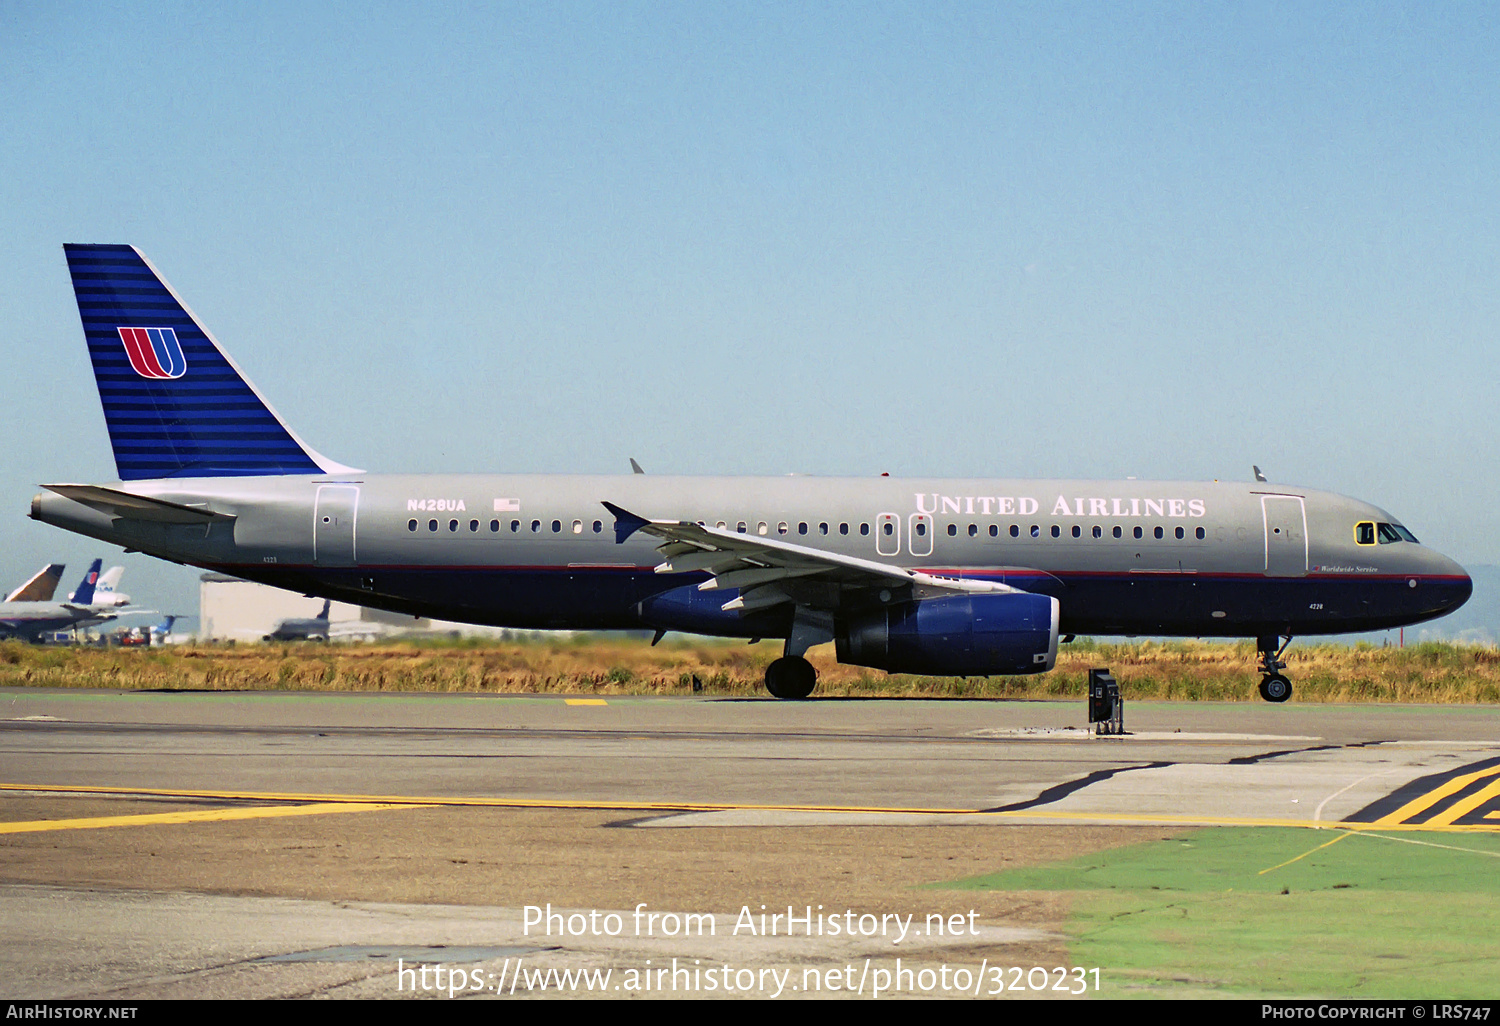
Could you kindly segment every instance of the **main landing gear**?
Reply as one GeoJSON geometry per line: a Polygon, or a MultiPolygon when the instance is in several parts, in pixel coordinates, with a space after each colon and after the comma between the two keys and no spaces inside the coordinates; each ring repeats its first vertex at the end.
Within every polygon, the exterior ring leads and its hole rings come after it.
{"type": "Polygon", "coordinates": [[[1261,658],[1258,668],[1264,675],[1259,687],[1260,695],[1264,700],[1275,703],[1285,702],[1292,694],[1292,685],[1288,678],[1279,672],[1287,665],[1280,658],[1293,639],[1289,634],[1283,642],[1278,635],[1257,637],[1257,647],[1261,658]]]}
{"type": "Polygon", "coordinates": [[[803,656],[785,656],[772,662],[767,668],[765,675],[765,686],[773,697],[784,699],[806,699],[816,687],[817,676],[815,668],[803,656]]]}
{"type": "Polygon", "coordinates": [[[769,693],[775,698],[800,700],[809,697],[817,683],[817,671],[805,657],[805,653],[811,646],[834,641],[833,617],[829,614],[800,607],[795,611],[791,628],[781,657],[768,666],[765,675],[765,684],[769,693]]]}

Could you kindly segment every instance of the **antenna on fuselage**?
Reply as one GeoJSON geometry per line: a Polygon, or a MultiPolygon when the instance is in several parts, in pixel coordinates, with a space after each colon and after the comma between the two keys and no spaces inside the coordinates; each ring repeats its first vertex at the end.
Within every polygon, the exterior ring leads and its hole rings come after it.
{"type": "Polygon", "coordinates": [[[1255,465],[1251,465],[1254,475],[1255,482],[1266,483],[1267,479],[1259,467],[1255,465]]]}

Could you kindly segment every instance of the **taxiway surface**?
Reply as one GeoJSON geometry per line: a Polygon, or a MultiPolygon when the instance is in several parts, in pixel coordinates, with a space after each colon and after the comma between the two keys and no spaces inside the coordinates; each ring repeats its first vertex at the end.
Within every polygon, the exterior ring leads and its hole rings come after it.
{"type": "Polygon", "coordinates": [[[930,938],[919,957],[1038,964],[1067,958],[1054,898],[916,890],[922,885],[1170,834],[1193,825],[1412,826],[1493,829],[1500,758],[1500,710],[1476,707],[1137,704],[1126,708],[1126,738],[1088,736],[1082,703],[833,699],[800,703],[702,698],[0,691],[0,871],[7,928],[0,956],[13,996],[400,995],[387,957],[436,945],[468,945],[491,977],[506,957],[579,966],[675,957],[741,964],[847,964],[894,949],[884,938],[723,940],[740,909],[817,906],[890,915],[975,915],[975,932],[930,938]],[[537,934],[522,930],[525,906],[580,910],[673,909],[717,916],[719,940],[537,934]]]}

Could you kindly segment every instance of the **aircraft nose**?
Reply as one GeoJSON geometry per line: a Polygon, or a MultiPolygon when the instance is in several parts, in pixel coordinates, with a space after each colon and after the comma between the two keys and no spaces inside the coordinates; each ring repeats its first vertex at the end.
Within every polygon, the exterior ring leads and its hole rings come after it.
{"type": "Polygon", "coordinates": [[[1472,596],[1473,584],[1471,578],[1461,565],[1445,556],[1433,552],[1435,565],[1430,578],[1430,588],[1436,591],[1443,613],[1451,612],[1464,604],[1472,596]]]}

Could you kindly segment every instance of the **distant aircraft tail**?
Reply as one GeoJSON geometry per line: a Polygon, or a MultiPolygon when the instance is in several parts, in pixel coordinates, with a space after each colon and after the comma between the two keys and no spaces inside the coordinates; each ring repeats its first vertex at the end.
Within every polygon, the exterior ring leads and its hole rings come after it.
{"type": "MultiPolygon", "coordinates": [[[[113,566],[99,575],[93,590],[94,594],[89,604],[122,604],[117,601],[116,587],[124,572],[124,566],[113,566]]],[[[77,591],[68,594],[68,601],[77,602],[77,591]]]]}
{"type": "Polygon", "coordinates": [[[318,620],[327,621],[329,617],[331,605],[331,601],[326,598],[320,611],[314,619],[318,620]]]}
{"type": "Polygon", "coordinates": [[[131,245],[68,245],[64,248],[121,481],[174,477],[218,477],[344,473],[351,470],[316,453],[292,432],[145,258],[131,245]]]}
{"type": "Polygon", "coordinates": [[[4,598],[5,602],[31,601],[40,602],[47,602],[51,601],[65,568],[65,564],[50,564],[4,598]]]}
{"type": "Polygon", "coordinates": [[[82,581],[72,594],[71,599],[76,605],[92,605],[94,597],[94,593],[98,580],[102,559],[95,559],[90,566],[82,581]]]}

